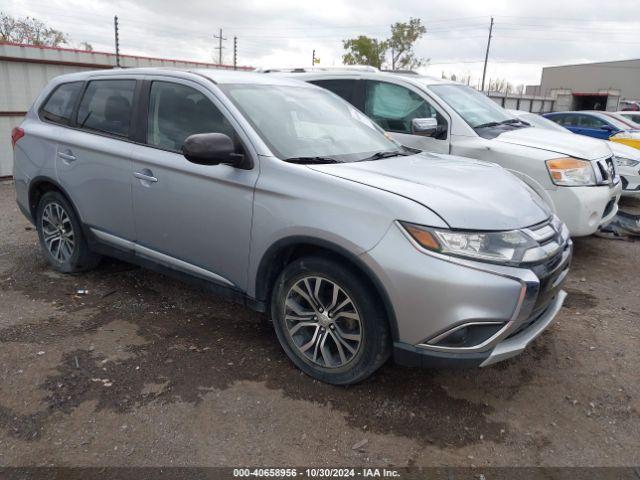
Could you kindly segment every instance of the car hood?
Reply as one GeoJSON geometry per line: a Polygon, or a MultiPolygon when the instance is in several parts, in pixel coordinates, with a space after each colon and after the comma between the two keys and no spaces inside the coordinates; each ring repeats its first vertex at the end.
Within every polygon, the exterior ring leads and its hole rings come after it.
{"type": "Polygon", "coordinates": [[[422,204],[440,216],[451,228],[474,230],[509,230],[530,226],[546,220],[551,214],[546,205],[537,194],[508,171],[494,164],[447,155],[421,153],[416,155],[395,157],[379,160],[341,164],[309,165],[311,169],[399,195],[422,204]]]}
{"type": "Polygon", "coordinates": [[[608,145],[613,152],[616,157],[626,158],[638,161],[640,161],[640,150],[618,142],[607,141],[608,145]]]}
{"type": "Polygon", "coordinates": [[[588,160],[595,160],[610,156],[611,152],[607,144],[596,139],[583,136],[578,136],[569,132],[568,133],[533,127],[511,130],[501,134],[492,140],[518,145],[542,149],[560,154],[588,160]]]}

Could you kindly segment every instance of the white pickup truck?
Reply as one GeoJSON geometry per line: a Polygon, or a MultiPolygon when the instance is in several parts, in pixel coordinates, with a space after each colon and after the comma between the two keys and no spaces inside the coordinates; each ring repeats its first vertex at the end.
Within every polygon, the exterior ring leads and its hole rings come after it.
{"type": "Polygon", "coordinates": [[[350,102],[371,118],[403,145],[433,152],[464,156],[496,163],[509,170],[527,184],[549,204],[569,228],[573,237],[590,235],[616,215],[621,191],[621,184],[611,150],[605,142],[567,133],[534,128],[499,106],[485,95],[465,85],[449,81],[413,74],[395,74],[372,71],[346,70],[308,71],[297,69],[287,75],[328,89],[350,102]]]}

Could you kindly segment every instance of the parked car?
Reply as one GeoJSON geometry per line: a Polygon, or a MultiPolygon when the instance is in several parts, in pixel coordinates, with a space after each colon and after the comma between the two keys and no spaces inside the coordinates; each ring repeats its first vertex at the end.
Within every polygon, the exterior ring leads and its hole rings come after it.
{"type": "Polygon", "coordinates": [[[450,81],[413,74],[402,75],[377,72],[329,71],[298,72],[296,73],[277,73],[310,82],[328,89],[350,102],[371,118],[403,145],[428,151],[458,155],[494,162],[508,169],[526,183],[544,199],[568,226],[573,237],[590,235],[613,218],[617,212],[621,186],[613,164],[612,151],[603,143],[560,132],[540,131],[515,118],[483,94],[467,86],[450,81]]]}
{"type": "MultiPolygon", "coordinates": [[[[636,149],[620,143],[607,141],[615,157],[614,161],[621,179],[623,196],[636,197],[640,196],[640,151],[636,149]]],[[[532,126],[552,130],[570,132],[570,131],[549,119],[537,114],[524,111],[514,110],[509,110],[509,112],[518,118],[527,122],[532,126]]]]}
{"type": "Polygon", "coordinates": [[[618,111],[617,114],[620,115],[625,118],[628,119],[637,124],[640,124],[640,112],[636,111],[618,111]]]}
{"type": "Polygon", "coordinates": [[[634,101],[624,100],[620,102],[620,106],[621,110],[628,111],[640,111],[640,102],[636,101],[634,101]]]}
{"type": "Polygon", "coordinates": [[[269,311],[281,346],[296,366],[313,377],[334,384],[352,384],[370,375],[393,353],[397,362],[415,365],[488,365],[518,354],[553,321],[567,295],[562,289],[573,251],[568,229],[528,187],[507,171],[491,163],[408,150],[386,136],[371,120],[332,93],[305,83],[260,74],[213,70],[130,69],[69,74],[55,79],[45,88],[13,135],[17,202],[24,215],[35,223],[43,253],[52,267],[66,273],[93,268],[104,254],[196,280],[259,311],[269,311]]]}
{"type": "Polygon", "coordinates": [[[626,123],[605,112],[599,111],[577,111],[573,112],[558,112],[548,113],[543,116],[570,130],[571,132],[599,139],[607,140],[624,144],[634,148],[640,148],[640,131],[626,123]]]}

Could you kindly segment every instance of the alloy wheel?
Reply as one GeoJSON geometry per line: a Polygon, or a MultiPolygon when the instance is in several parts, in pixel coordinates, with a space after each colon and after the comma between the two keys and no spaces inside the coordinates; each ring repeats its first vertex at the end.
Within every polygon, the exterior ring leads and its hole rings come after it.
{"type": "Polygon", "coordinates": [[[54,201],[46,205],[43,211],[41,223],[44,245],[53,258],[62,263],[67,262],[73,254],[75,246],[75,236],[72,223],[70,217],[62,206],[54,201]]]}
{"type": "Polygon", "coordinates": [[[328,368],[341,368],[355,358],[361,348],[363,335],[361,319],[355,304],[348,294],[336,283],[326,278],[317,276],[307,276],[297,281],[288,291],[285,302],[285,325],[289,336],[300,353],[315,364],[328,368]]]}

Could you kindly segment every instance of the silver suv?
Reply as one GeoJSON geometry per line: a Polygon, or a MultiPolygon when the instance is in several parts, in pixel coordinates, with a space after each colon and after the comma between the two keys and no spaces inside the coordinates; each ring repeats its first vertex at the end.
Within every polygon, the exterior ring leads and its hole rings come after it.
{"type": "Polygon", "coordinates": [[[77,73],[56,78],[46,87],[13,135],[17,200],[22,212],[36,224],[43,252],[54,269],[73,273],[96,266],[102,254],[117,257],[196,281],[260,311],[269,311],[279,340],[288,357],[305,373],[332,384],[348,384],[360,381],[376,370],[392,352],[397,362],[414,365],[488,365],[519,353],[552,322],[566,297],[561,287],[568,270],[572,248],[567,229],[532,191],[510,173],[494,164],[437,154],[427,154],[400,146],[363,114],[331,92],[306,83],[259,74],[203,70],[135,69],[77,73]]]}

